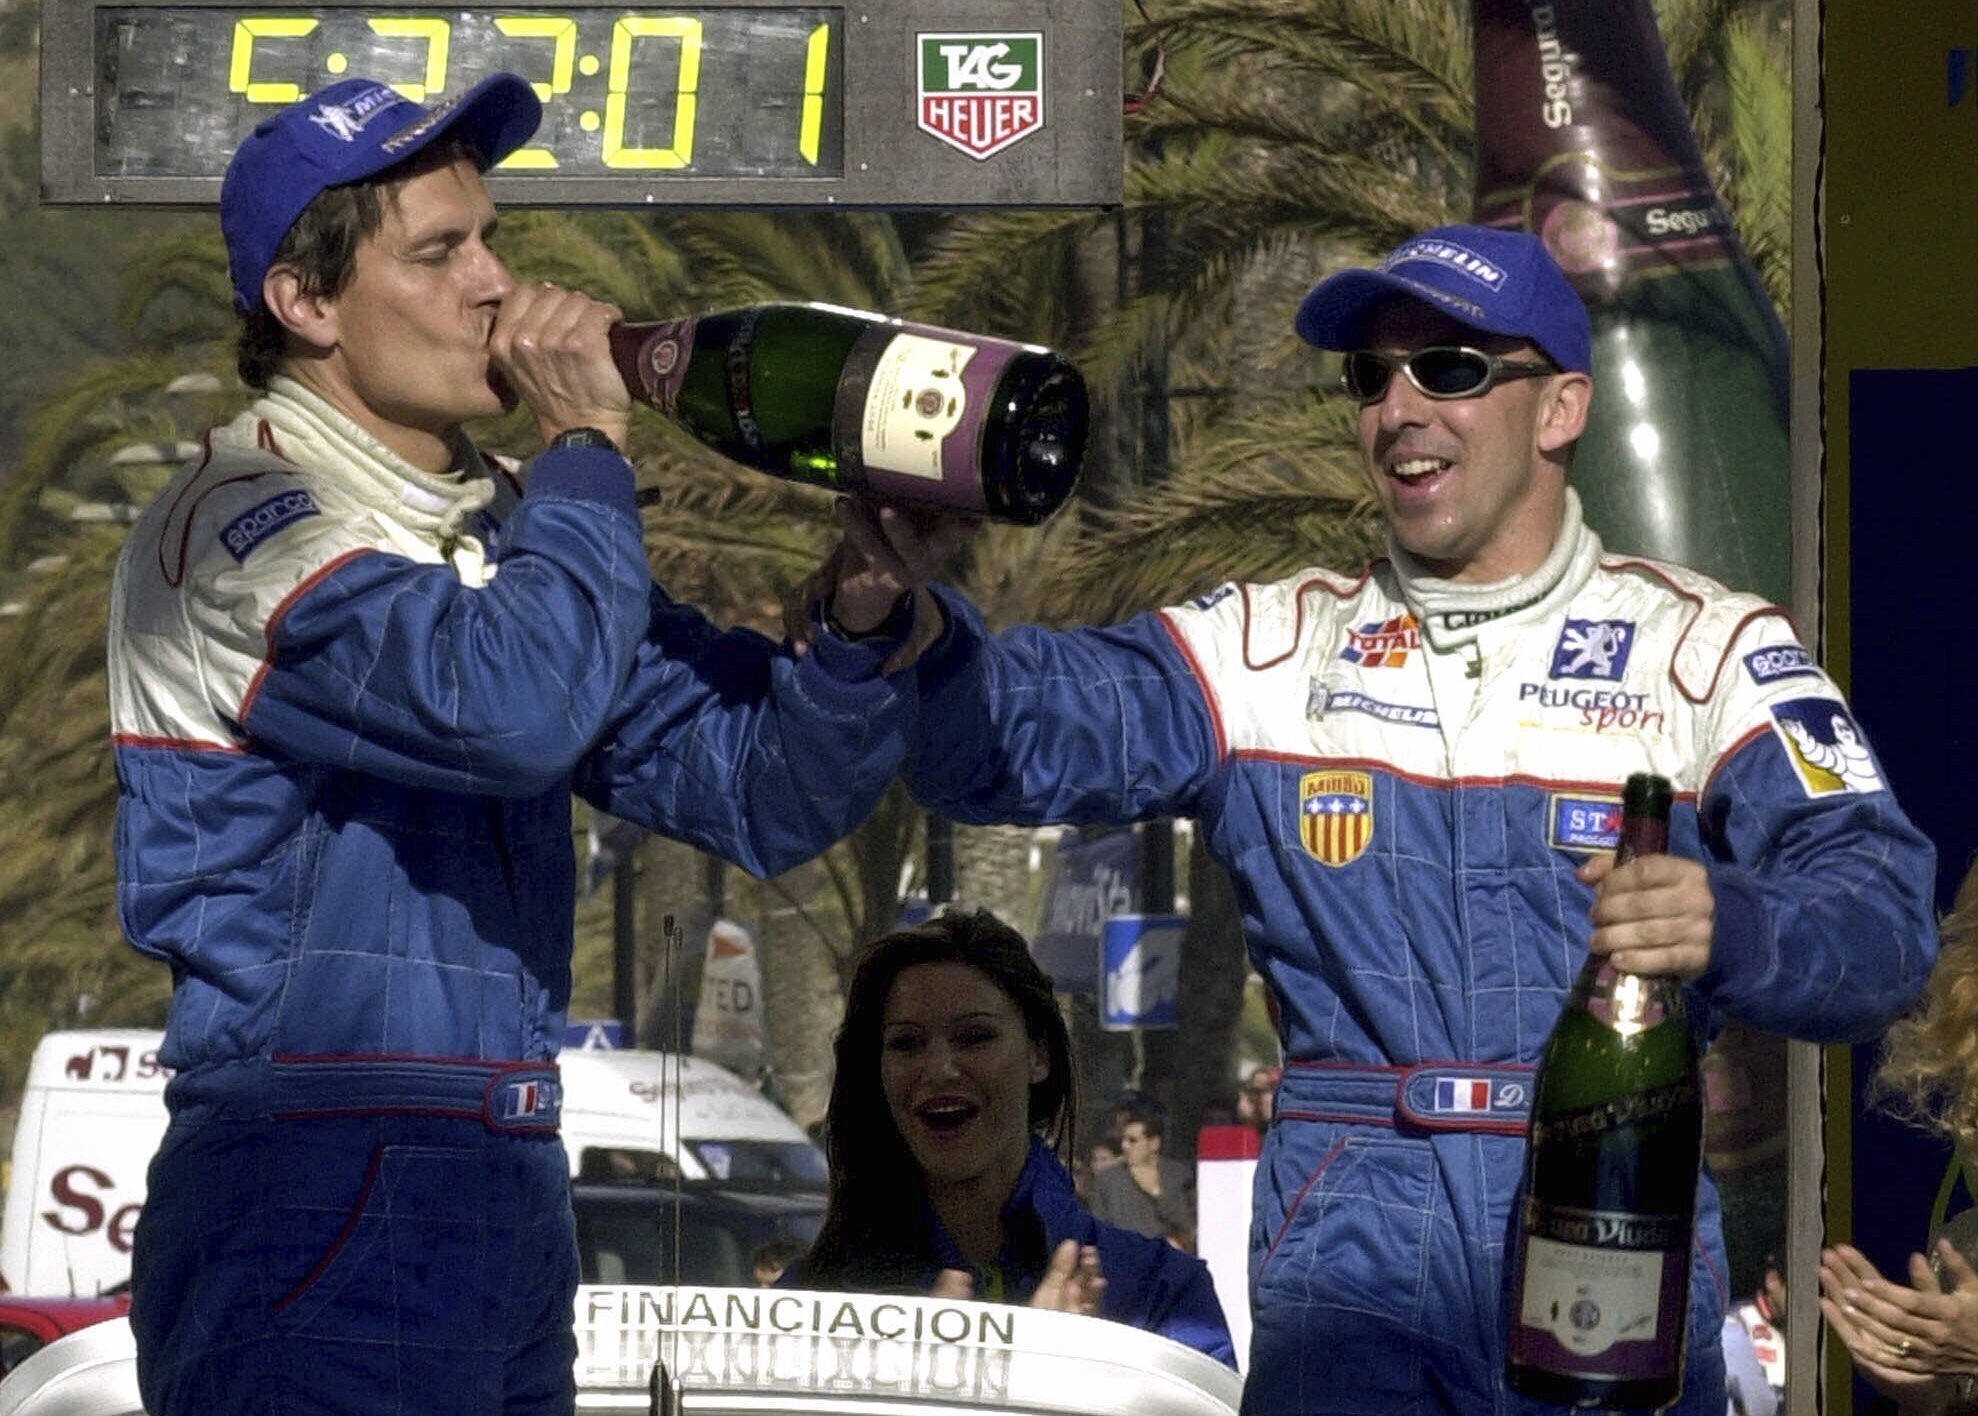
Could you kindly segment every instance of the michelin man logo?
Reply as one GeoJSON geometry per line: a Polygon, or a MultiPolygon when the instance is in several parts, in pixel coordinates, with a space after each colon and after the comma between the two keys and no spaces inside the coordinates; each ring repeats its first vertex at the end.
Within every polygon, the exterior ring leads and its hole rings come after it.
{"type": "Polygon", "coordinates": [[[361,92],[344,104],[320,103],[310,117],[310,121],[341,142],[353,143],[374,116],[405,101],[395,91],[384,85],[378,85],[361,92]]]}
{"type": "Polygon", "coordinates": [[[1886,788],[1864,739],[1843,705],[1834,699],[1808,698],[1772,704],[1770,709],[1776,730],[1808,795],[1816,797],[1843,792],[1875,792],[1886,788]]]}

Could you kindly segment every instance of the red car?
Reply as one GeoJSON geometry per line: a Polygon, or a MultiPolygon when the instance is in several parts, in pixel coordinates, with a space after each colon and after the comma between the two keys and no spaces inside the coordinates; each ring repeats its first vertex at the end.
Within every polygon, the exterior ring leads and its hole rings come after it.
{"type": "Polygon", "coordinates": [[[128,1293],[89,1298],[33,1297],[0,1293],[0,1377],[13,1370],[21,1361],[56,1338],[94,1324],[127,1315],[131,1305],[128,1293]]]}

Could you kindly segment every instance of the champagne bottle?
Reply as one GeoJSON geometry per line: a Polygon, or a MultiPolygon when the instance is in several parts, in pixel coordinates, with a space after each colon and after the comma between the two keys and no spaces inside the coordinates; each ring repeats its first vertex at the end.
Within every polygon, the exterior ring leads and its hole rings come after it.
{"type": "Polygon", "coordinates": [[[614,356],[633,396],[669,416],[717,452],[759,471],[844,493],[904,500],[1026,525],[1043,522],[1067,499],[1077,479],[1087,434],[1088,402],[1083,378],[1067,360],[1047,349],[819,304],[767,304],[658,323],[622,323],[610,333],[614,356]]]}
{"type": "Polygon", "coordinates": [[[1477,221],[1538,233],[1588,304],[1593,323],[1596,396],[1572,472],[1589,520],[1611,549],[1676,560],[1781,604],[1790,599],[1788,364],[1785,332],[1706,172],[1662,45],[1650,0],[1473,0],[1477,131],[1477,221]]]}
{"type": "MultiPolygon", "coordinates": [[[[1699,1060],[1680,980],[1622,973],[1602,956],[1589,955],[1544,1050],[1537,1071],[1510,1302],[1506,1376],[1514,1389],[1540,1399],[1582,1406],[1657,1408],[1676,1399],[1682,1384],[1702,1118],[1699,1060]]],[[[1636,773],[1626,783],[1617,863],[1666,849],[1671,787],[1660,777],[1636,773]]]]}

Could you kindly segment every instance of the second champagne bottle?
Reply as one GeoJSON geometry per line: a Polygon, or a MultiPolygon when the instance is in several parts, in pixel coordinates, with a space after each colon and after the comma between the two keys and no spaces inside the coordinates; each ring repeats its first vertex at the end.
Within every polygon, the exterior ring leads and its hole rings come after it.
{"type": "MultiPolygon", "coordinates": [[[[1541,1057],[1535,1079],[1523,1209],[1514,1244],[1506,1377],[1520,1393],[1577,1407],[1657,1409],[1675,1400],[1682,1390],[1702,1124],[1699,1054],[1680,979],[1623,973],[1606,956],[1589,954],[1541,1057]]],[[[1617,864],[1666,851],[1673,791],[1667,779],[1646,773],[1630,776],[1624,790],[1617,864]]]]}
{"type": "Polygon", "coordinates": [[[933,505],[958,513],[1027,525],[1043,522],[1069,497],[1079,475],[1090,415],[1085,381],[1067,360],[1047,349],[823,304],[763,304],[666,322],[621,324],[610,332],[614,357],[633,397],[672,418],[717,452],[756,470],[838,492],[933,505]]]}

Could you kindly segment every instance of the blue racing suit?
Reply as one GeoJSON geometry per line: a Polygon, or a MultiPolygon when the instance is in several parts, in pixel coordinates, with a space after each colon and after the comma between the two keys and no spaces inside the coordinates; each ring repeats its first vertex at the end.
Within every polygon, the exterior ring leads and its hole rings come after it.
{"type": "Polygon", "coordinates": [[[279,378],[267,395],[208,441],[135,526],[115,571],[109,654],[117,769],[119,913],[133,945],[170,965],[174,985],[164,1048],[172,1123],[152,1168],[134,1256],[133,1320],[150,1411],[553,1412],[571,1408],[576,1258],[554,1064],[570,990],[574,864],[570,795],[768,876],[813,857],[862,821],[897,770],[914,704],[877,670],[890,645],[824,637],[801,661],[757,634],[720,631],[651,582],[627,463],[607,447],[544,452],[520,485],[466,446],[456,475],[416,470],[297,383],[279,378]]]}
{"type": "MultiPolygon", "coordinates": [[[[1622,783],[1638,770],[1664,774],[1677,790],[1670,851],[1706,864],[1717,908],[1712,962],[1690,986],[1698,1027],[1708,1036],[1725,1018],[1819,1042],[1869,1038],[1917,997],[1935,955],[1931,848],[1899,810],[1837,689],[1795,639],[1783,612],[1674,565],[1605,555],[1571,496],[1559,540],[1534,575],[1482,588],[1425,579],[1398,549],[1356,579],[1314,569],[1273,585],[1236,585],[1114,628],[990,633],[965,601],[942,590],[947,628],[919,663],[923,708],[904,777],[920,802],[961,822],[1124,823],[1169,814],[1193,816],[1236,887],[1251,957],[1275,997],[1287,1063],[1258,1171],[1251,1236],[1254,1331],[1244,1409],[1261,1416],[1546,1410],[1503,1384],[1505,1257],[1522,1167],[1528,1079],[1584,954],[1591,892],[1572,873],[1585,855],[1615,846],[1622,783]]],[[[1683,1413],[1722,1416],[1723,1239],[1714,1187],[1701,1182],[1683,1413]]]]}
{"type": "MultiPolygon", "coordinates": [[[[1015,1304],[1028,1303],[1044,1276],[1044,1269],[1018,1256],[1027,1249],[1049,1256],[1067,1238],[1097,1248],[1104,1283],[1098,1316],[1181,1343],[1235,1367],[1234,1344],[1206,1263],[1165,1242],[1098,1220],[1080,1204],[1070,1176],[1045,1141],[1033,1135],[1024,1167],[1002,1211],[1006,1235],[1017,1236],[1034,1229],[1042,1243],[1007,1242],[992,1277],[966,1259],[930,1204],[922,1201],[921,1219],[931,1256],[915,1277],[914,1290],[928,1293],[943,1269],[968,1273],[980,1298],[1015,1304]]],[[[787,1267],[778,1287],[808,1288],[802,1258],[787,1267]]]]}
{"type": "MultiPolygon", "coordinates": [[[[1068,1238],[1097,1248],[1104,1286],[1098,1316],[1163,1336],[1235,1366],[1233,1342],[1206,1264],[1165,1242],[1096,1219],[1079,1202],[1070,1176],[1043,1140],[1033,1137],[1024,1169],[1003,1211],[1006,1233],[1030,1222],[1042,1227],[1046,1257],[1068,1238]]],[[[924,1277],[930,1287],[942,1268],[969,1272],[982,1294],[984,1275],[968,1262],[929,1207],[924,1215],[932,1231],[935,1265],[924,1277]]],[[[1000,1269],[1003,1302],[1026,1303],[1044,1276],[1007,1258],[1000,1269]]]]}

